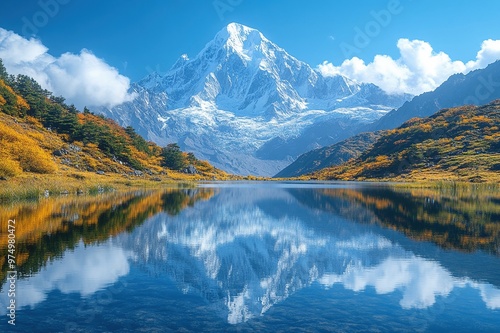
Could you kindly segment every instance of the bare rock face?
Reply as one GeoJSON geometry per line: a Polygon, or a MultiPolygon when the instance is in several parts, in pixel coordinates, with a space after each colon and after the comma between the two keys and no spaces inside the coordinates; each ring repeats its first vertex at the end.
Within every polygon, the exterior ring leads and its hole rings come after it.
{"type": "Polygon", "coordinates": [[[189,174],[197,174],[198,172],[195,166],[193,165],[190,165],[181,171],[184,173],[189,174]]]}

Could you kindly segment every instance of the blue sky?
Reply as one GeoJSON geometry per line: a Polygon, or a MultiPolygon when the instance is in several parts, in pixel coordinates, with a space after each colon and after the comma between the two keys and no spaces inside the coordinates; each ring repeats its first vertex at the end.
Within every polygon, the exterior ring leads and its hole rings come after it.
{"type": "MultiPolygon", "coordinates": [[[[8,70],[30,74],[39,70],[41,58],[45,65],[55,63],[70,74],[84,73],[89,71],[77,67],[76,62],[92,64],[102,69],[107,65],[115,69],[106,71],[110,83],[113,77],[124,90],[127,86],[126,79],[132,82],[139,80],[152,71],[164,72],[170,68],[180,55],[187,54],[193,58],[215,34],[230,22],[237,22],[260,30],[264,35],[296,57],[319,69],[326,75],[343,74],[359,81],[371,82],[379,85],[388,92],[408,92],[416,94],[433,89],[454,72],[466,72],[480,67],[500,57],[500,25],[498,21],[500,1],[486,0],[479,2],[460,0],[360,0],[356,1],[338,0],[142,0],[3,0],[0,13],[0,29],[4,29],[3,38],[0,42],[0,53],[8,70]],[[34,37],[44,49],[31,58],[32,66],[26,71],[12,46],[17,43],[12,36],[7,44],[5,30],[27,39],[34,37]],[[69,52],[80,57],[60,59],[61,55],[69,52]],[[103,62],[98,61],[86,53],[81,53],[84,49],[103,62]]],[[[33,75],[37,80],[49,82],[44,86],[70,98],[72,93],[65,90],[66,82],[54,82],[53,74],[33,75]]],[[[124,101],[130,97],[123,91],[119,94],[124,101]]],[[[32,49],[26,49],[20,53],[31,54],[32,49]]],[[[116,104],[120,96],[107,104],[116,104]]]]}
{"type": "MultiPolygon", "coordinates": [[[[374,18],[371,12],[387,10],[391,1],[386,0],[344,1],[320,0],[316,1],[242,0],[146,0],[41,0],[43,4],[58,3],[57,13],[44,24],[40,0],[22,0],[2,0],[0,16],[0,27],[13,31],[25,37],[33,31],[23,18],[33,23],[38,37],[48,47],[51,54],[56,56],[65,52],[77,53],[85,47],[135,81],[146,75],[149,69],[167,70],[181,54],[186,53],[192,57],[225,25],[234,21],[259,29],[270,39],[298,58],[314,66],[326,61],[338,65],[346,58],[341,48],[342,43],[353,45],[356,26],[363,31],[374,18]]],[[[400,13],[391,16],[389,25],[381,27],[378,35],[370,39],[370,43],[353,54],[368,62],[377,54],[398,55],[396,44],[399,38],[417,39],[429,42],[436,51],[444,51],[453,59],[465,61],[473,59],[484,39],[500,39],[499,1],[462,1],[398,0],[400,13]]]]}

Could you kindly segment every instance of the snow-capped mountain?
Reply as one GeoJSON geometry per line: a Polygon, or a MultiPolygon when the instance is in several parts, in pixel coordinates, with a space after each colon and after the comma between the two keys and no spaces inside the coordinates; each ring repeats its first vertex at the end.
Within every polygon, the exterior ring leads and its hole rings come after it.
{"type": "Polygon", "coordinates": [[[217,34],[195,58],[191,59],[184,54],[165,75],[153,73],[131,87],[138,97],[133,101],[111,109],[99,109],[95,110],[115,119],[123,126],[133,125],[140,134],[160,144],[177,142],[183,150],[194,152],[199,158],[206,159],[218,167],[239,174],[273,175],[302,153],[316,147],[334,143],[355,133],[361,126],[376,120],[389,111],[403,104],[410,96],[390,96],[373,84],[359,84],[343,76],[325,77],[305,63],[294,58],[281,48],[267,39],[257,30],[232,22],[217,34]]]}

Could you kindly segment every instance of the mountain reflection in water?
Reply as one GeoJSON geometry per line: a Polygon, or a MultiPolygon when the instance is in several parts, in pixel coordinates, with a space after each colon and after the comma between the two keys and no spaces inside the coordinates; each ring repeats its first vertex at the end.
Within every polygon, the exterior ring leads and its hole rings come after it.
{"type": "MultiPolygon", "coordinates": [[[[136,271],[148,272],[144,279],[163,276],[187,296],[195,296],[204,300],[212,312],[230,324],[239,324],[264,316],[276,305],[285,302],[301,290],[319,288],[326,291],[338,284],[357,293],[373,288],[377,295],[398,294],[399,306],[402,310],[426,309],[461,289],[475,291],[485,308],[492,312],[500,310],[499,233],[500,227],[497,219],[500,208],[498,195],[487,191],[451,193],[446,191],[410,190],[385,186],[327,185],[296,186],[279,184],[268,184],[221,186],[215,184],[193,190],[175,190],[139,193],[110,199],[111,204],[102,199],[81,203],[51,203],[51,209],[43,208],[44,202],[32,207],[15,210],[13,215],[34,221],[29,215],[49,211],[42,217],[60,221],[46,230],[43,223],[33,223],[33,229],[20,232],[27,259],[19,266],[26,276],[18,281],[20,306],[41,307],[53,290],[64,294],[77,293],[84,297],[105,289],[136,271]],[[68,216],[79,216],[73,221],[68,221],[68,216]]],[[[0,306],[4,310],[8,298],[3,292],[0,297],[0,306]]],[[[326,297],[324,293],[317,293],[316,298],[326,297]]]]}

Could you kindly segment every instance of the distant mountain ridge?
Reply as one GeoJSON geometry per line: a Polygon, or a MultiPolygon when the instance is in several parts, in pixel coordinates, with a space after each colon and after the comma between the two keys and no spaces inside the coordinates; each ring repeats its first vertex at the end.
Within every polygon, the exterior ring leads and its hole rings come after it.
{"type": "Polygon", "coordinates": [[[341,165],[334,166],[319,171],[313,176],[322,179],[359,180],[376,179],[418,180],[422,181],[433,180],[456,180],[474,182],[500,182],[500,133],[498,129],[500,125],[500,99],[489,104],[482,106],[475,106],[471,105],[448,109],[443,109],[428,118],[415,118],[408,121],[401,126],[393,130],[383,131],[381,137],[375,142],[371,148],[362,153],[359,157],[341,165]]]}
{"type": "Polygon", "coordinates": [[[325,77],[305,63],[298,60],[270,41],[259,31],[236,23],[232,23],[223,29],[192,60],[184,54],[164,76],[154,73],[131,86],[138,96],[135,100],[111,109],[103,108],[95,110],[116,120],[123,126],[132,125],[140,134],[160,144],[177,142],[183,150],[191,151],[220,168],[239,174],[273,175],[291,162],[297,156],[311,149],[334,143],[356,133],[363,126],[376,120],[389,111],[400,106],[409,99],[410,95],[389,95],[373,84],[359,84],[344,76],[325,77]]]}
{"type": "MultiPolygon", "coordinates": [[[[500,98],[500,60],[482,69],[471,72],[466,75],[462,74],[456,74],[452,76],[435,90],[415,97],[399,108],[388,113],[372,124],[366,125],[365,130],[376,131],[396,128],[412,118],[431,116],[443,108],[461,106],[467,104],[486,104],[500,98]]],[[[366,136],[354,136],[339,143],[305,153],[295,161],[276,175],[280,177],[295,177],[325,168],[343,164],[346,156],[342,155],[345,151],[352,151],[352,145],[367,150],[371,147],[366,144],[366,136]]],[[[364,150],[355,150],[356,154],[347,156],[358,157],[364,150]]]]}
{"type": "Polygon", "coordinates": [[[427,117],[432,115],[440,109],[454,107],[471,104],[474,105],[483,105],[500,98],[500,61],[496,61],[485,68],[473,71],[467,74],[457,74],[453,75],[440,86],[433,91],[425,93],[415,97],[396,110],[389,112],[372,125],[368,125],[368,130],[379,130],[396,128],[408,120],[414,117],[427,117]]]}
{"type": "Polygon", "coordinates": [[[381,132],[369,132],[356,135],[330,146],[316,149],[299,156],[299,158],[287,167],[274,176],[276,178],[296,177],[307,174],[329,167],[342,164],[353,158],[359,157],[363,152],[367,150],[380,138],[381,132]]]}

